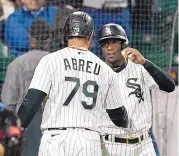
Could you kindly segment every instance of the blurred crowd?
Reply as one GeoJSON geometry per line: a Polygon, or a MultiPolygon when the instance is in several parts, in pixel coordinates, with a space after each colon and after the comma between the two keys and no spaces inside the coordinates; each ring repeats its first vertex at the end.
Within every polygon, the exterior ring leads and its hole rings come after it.
{"type": "MultiPolygon", "coordinates": [[[[98,31],[100,26],[104,25],[106,23],[117,23],[123,26],[127,33],[129,39],[133,38],[132,37],[132,27],[139,25],[141,30],[143,26],[148,25],[150,26],[150,17],[152,5],[153,4],[152,0],[147,0],[144,5],[141,0],[134,0],[130,1],[126,0],[122,1],[111,1],[99,0],[97,1],[79,0],[20,0],[2,0],[0,3],[0,40],[1,38],[0,56],[19,56],[27,52],[29,49],[28,31],[31,24],[35,19],[44,19],[50,24],[52,32],[52,42],[49,47],[49,51],[53,52],[62,46],[63,46],[63,36],[61,31],[58,31],[62,28],[65,19],[68,14],[75,10],[80,10],[84,11],[88,13],[93,17],[95,24],[96,34],[98,31]],[[143,8],[142,10],[139,8],[143,8]],[[145,12],[142,11],[145,10],[145,12]]],[[[98,46],[94,37],[91,47],[96,54],[99,55],[98,46]]],[[[150,31],[150,27],[148,30],[150,31]]]]}

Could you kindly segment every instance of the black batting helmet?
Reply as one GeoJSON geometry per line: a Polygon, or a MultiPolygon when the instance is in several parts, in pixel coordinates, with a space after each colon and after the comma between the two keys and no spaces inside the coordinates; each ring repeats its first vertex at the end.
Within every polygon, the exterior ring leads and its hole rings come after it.
{"type": "Polygon", "coordinates": [[[127,46],[129,42],[125,31],[119,24],[109,23],[111,24],[105,24],[100,30],[99,34],[99,38],[98,42],[99,44],[105,40],[108,39],[118,39],[124,41],[124,44],[127,46]]]}
{"type": "Polygon", "coordinates": [[[89,36],[93,31],[94,33],[94,27],[93,18],[92,20],[91,16],[84,12],[78,11],[71,13],[68,17],[65,23],[64,30],[64,34],[66,39],[68,39],[70,37],[79,37],[83,38],[89,36]]]}

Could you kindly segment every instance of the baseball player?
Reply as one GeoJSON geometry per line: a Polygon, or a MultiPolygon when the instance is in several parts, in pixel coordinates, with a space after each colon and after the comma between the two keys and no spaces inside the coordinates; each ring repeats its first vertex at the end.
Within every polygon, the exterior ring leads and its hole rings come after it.
{"type": "Polygon", "coordinates": [[[170,76],[153,63],[143,57],[137,49],[127,47],[128,41],[125,30],[120,25],[110,23],[105,25],[100,29],[99,38],[98,42],[101,46],[103,52],[103,56],[105,61],[118,75],[118,81],[122,81],[121,87],[123,90],[123,96],[125,100],[125,105],[127,109],[130,120],[130,124],[129,129],[122,129],[115,126],[108,118],[104,112],[103,119],[104,120],[102,129],[101,129],[105,146],[109,155],[112,156],[156,156],[152,142],[151,136],[149,130],[151,126],[152,112],[152,105],[151,101],[150,90],[154,88],[159,89],[168,93],[174,91],[175,87],[174,82],[170,76]]]}
{"type": "Polygon", "coordinates": [[[118,80],[117,82],[117,74],[101,60],[91,52],[88,50],[94,31],[94,26],[92,18],[87,14],[83,12],[73,12],[67,19],[65,24],[64,31],[65,36],[68,41],[68,47],[43,57],[36,68],[34,75],[27,93],[18,112],[20,118],[22,123],[22,127],[26,128],[31,121],[45,97],[46,103],[43,114],[41,128],[43,134],[39,151],[39,156],[101,156],[102,152],[99,132],[100,118],[102,111],[105,107],[109,116],[116,126],[123,127],[128,127],[128,117],[126,109],[122,104],[124,100],[121,98],[120,85],[118,80]]]}

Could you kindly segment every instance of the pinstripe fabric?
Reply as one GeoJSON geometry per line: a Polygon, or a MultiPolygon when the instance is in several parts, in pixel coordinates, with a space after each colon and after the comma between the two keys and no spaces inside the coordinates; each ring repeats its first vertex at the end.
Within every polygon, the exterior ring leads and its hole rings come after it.
{"type": "Polygon", "coordinates": [[[72,127],[80,128],[71,131],[67,134],[67,130],[58,132],[64,138],[66,135],[67,139],[63,139],[60,137],[50,137],[50,141],[44,136],[41,143],[40,152],[40,156],[44,155],[43,153],[48,143],[48,150],[49,154],[54,156],[59,154],[67,156],[76,155],[84,156],[101,155],[101,151],[99,133],[99,128],[101,123],[100,119],[102,110],[105,108],[111,109],[121,107],[123,103],[121,96],[120,84],[117,80],[117,74],[94,54],[89,51],[79,50],[71,48],[65,48],[56,52],[43,57],[37,67],[33,78],[29,88],[37,89],[47,93],[48,97],[44,110],[41,127],[42,131],[45,131],[44,135],[49,135],[52,132],[45,130],[49,128],[72,127]],[[89,130],[80,131],[84,128],[88,128],[89,130]],[[71,152],[63,154],[65,148],[65,152],[71,152]],[[54,150],[51,149],[52,146],[54,150]]]}
{"type": "Polygon", "coordinates": [[[119,138],[139,137],[145,133],[147,134],[147,136],[142,143],[134,144],[116,143],[112,140],[108,141],[103,138],[105,145],[110,156],[145,156],[143,155],[152,156],[156,156],[154,149],[151,139],[148,135],[148,132],[151,126],[152,122],[152,105],[150,93],[150,89],[160,89],[154,80],[144,68],[142,65],[136,64],[130,61],[129,60],[127,65],[122,71],[118,73],[118,81],[121,81],[121,88],[123,88],[123,98],[124,104],[127,109],[129,117],[131,122],[128,129],[122,129],[115,126],[110,120],[108,116],[105,112],[103,112],[101,133],[104,135],[109,134],[112,138],[115,136],[119,138]]]}

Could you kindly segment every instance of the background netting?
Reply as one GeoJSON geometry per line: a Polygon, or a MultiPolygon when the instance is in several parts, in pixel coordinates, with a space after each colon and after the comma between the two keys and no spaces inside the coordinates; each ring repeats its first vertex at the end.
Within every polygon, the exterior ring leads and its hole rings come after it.
{"type": "MultiPolygon", "coordinates": [[[[129,1],[125,0],[110,1],[106,1],[102,0],[98,1],[93,0],[89,2],[88,0],[81,1],[81,0],[60,1],[56,0],[47,0],[46,5],[49,6],[61,6],[63,3],[71,5],[90,14],[93,18],[95,23],[95,28],[96,34],[91,45],[91,49],[96,55],[101,56],[101,51],[99,46],[97,43],[97,36],[99,28],[103,25],[107,23],[117,23],[122,25],[126,31],[130,42],[130,46],[137,48],[137,49],[149,59],[161,67],[168,67],[170,63],[171,53],[173,53],[172,58],[172,64],[175,64],[173,57],[177,54],[178,36],[178,31],[173,30],[174,21],[174,17],[176,13],[177,7],[177,0],[166,1],[168,0],[133,0],[129,1]],[[172,40],[172,32],[174,36],[174,43],[172,40]]],[[[5,74],[5,70],[8,63],[14,58],[11,53],[5,45],[4,42],[0,42],[0,54],[1,58],[0,63],[1,70],[0,75],[0,80],[2,84],[5,74]]],[[[3,32],[2,27],[1,29],[1,37],[3,32]]],[[[1,22],[1,27],[3,25],[1,22]]]]}
{"type": "MultiPolygon", "coordinates": [[[[99,46],[97,43],[97,37],[99,29],[101,26],[107,23],[117,23],[123,26],[127,33],[130,42],[130,46],[136,48],[147,58],[162,68],[167,67],[175,66],[176,64],[174,59],[178,52],[178,27],[176,19],[177,13],[177,8],[178,4],[177,0],[113,0],[115,1],[110,0],[106,1],[107,0],[65,0],[67,1],[59,0],[46,0],[46,6],[55,6],[59,7],[65,4],[71,5],[73,7],[86,12],[90,14],[94,20],[95,26],[96,35],[93,40],[91,46],[91,51],[100,57],[101,55],[101,51],[99,46]]],[[[1,36],[0,45],[0,91],[4,80],[7,66],[15,57],[11,52],[4,39],[4,25],[7,17],[0,17],[0,38],[1,36]]],[[[13,12],[12,3],[6,5],[7,9],[9,6],[9,12],[13,12]]],[[[0,16],[3,14],[0,10],[0,16]]],[[[163,115],[166,117],[167,113],[163,115]]]]}

